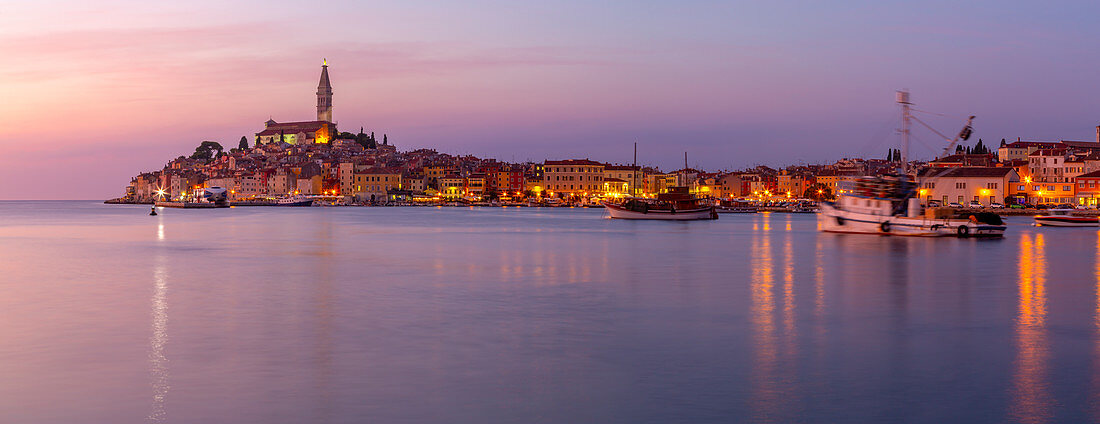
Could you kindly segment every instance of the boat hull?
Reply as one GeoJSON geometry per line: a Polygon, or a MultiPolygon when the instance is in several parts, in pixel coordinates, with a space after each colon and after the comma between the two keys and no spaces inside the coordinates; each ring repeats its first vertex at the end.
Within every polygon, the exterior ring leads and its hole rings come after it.
{"type": "Polygon", "coordinates": [[[283,202],[279,202],[275,204],[275,206],[286,207],[305,207],[312,206],[314,200],[310,199],[306,200],[283,202]]]}
{"type": "Polygon", "coordinates": [[[962,219],[931,219],[920,217],[909,217],[878,215],[860,213],[838,209],[830,205],[822,205],[818,218],[819,229],[825,232],[859,234],[924,237],[1002,237],[1007,226],[980,223],[962,219]]]}
{"type": "Polygon", "coordinates": [[[656,209],[643,212],[636,211],[624,208],[616,204],[605,202],[604,205],[612,218],[619,219],[650,220],[674,220],[679,221],[717,219],[717,213],[713,206],[704,208],[674,211],[670,210],[662,210],[656,209]]]}
{"type": "Polygon", "coordinates": [[[1100,220],[1096,217],[1053,216],[1036,216],[1034,219],[1036,224],[1040,226],[1067,227],[1095,227],[1100,226],[1100,220]]]}

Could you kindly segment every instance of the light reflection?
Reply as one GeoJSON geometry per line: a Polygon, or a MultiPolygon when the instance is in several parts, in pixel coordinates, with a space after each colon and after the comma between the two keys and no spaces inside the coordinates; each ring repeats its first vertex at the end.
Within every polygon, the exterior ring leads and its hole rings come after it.
{"type": "Polygon", "coordinates": [[[170,388],[169,373],[169,361],[165,354],[165,347],[168,340],[168,310],[167,297],[168,285],[167,258],[162,252],[156,256],[154,268],[154,291],[152,299],[152,335],[150,339],[150,351],[149,355],[150,365],[151,385],[153,390],[151,410],[147,420],[151,422],[160,422],[165,421],[165,401],[170,388]]]}
{"type": "MultiPolygon", "coordinates": [[[[776,334],[776,326],[774,320],[775,306],[773,296],[774,283],[770,241],[767,234],[758,232],[753,233],[751,263],[752,269],[750,289],[752,302],[750,311],[752,327],[754,331],[754,365],[752,369],[753,392],[751,396],[750,403],[757,421],[767,420],[779,412],[779,404],[782,398],[779,388],[777,373],[778,369],[778,358],[776,334]]],[[[768,230],[767,215],[764,216],[764,230],[768,230]]]]}
{"type": "Polygon", "coordinates": [[[784,240],[784,283],[783,287],[784,301],[783,319],[787,342],[790,355],[794,356],[795,324],[795,305],[794,282],[794,258],[791,233],[787,233],[784,240]]]}
{"type": "Polygon", "coordinates": [[[1045,289],[1046,267],[1043,234],[1034,234],[1034,242],[1029,234],[1022,234],[1020,244],[1019,273],[1019,310],[1016,324],[1017,346],[1018,353],[1015,368],[1012,405],[1010,412],[1015,421],[1027,423],[1042,423],[1050,421],[1052,400],[1047,381],[1047,362],[1049,354],[1045,332],[1046,298],[1045,289]]]}

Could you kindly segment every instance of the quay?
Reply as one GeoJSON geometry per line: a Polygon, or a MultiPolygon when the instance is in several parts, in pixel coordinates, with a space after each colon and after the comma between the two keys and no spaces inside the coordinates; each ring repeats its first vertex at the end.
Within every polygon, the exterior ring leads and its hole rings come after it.
{"type": "Polygon", "coordinates": [[[169,201],[157,201],[154,206],[161,207],[179,208],[188,209],[202,209],[223,208],[227,208],[230,206],[226,204],[191,202],[169,201]]]}

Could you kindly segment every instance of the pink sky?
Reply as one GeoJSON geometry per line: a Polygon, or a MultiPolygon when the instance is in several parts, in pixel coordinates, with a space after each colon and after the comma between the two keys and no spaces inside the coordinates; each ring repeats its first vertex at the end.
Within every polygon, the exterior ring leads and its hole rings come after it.
{"type": "Polygon", "coordinates": [[[815,3],[759,5],[724,2],[541,3],[537,2],[334,2],[317,11],[315,2],[191,2],[184,4],[118,1],[96,2],[16,0],[0,6],[0,90],[0,199],[49,198],[97,199],[118,196],[132,175],[158,168],[175,156],[189,154],[201,140],[216,140],[229,147],[260,129],[269,116],[281,122],[313,118],[320,59],[328,58],[334,91],[334,118],[343,130],[385,132],[400,149],[425,148],[519,161],[580,157],[623,162],[630,159],[630,142],[639,141],[642,162],[673,168],[688,150],[695,165],[712,169],[827,161],[850,155],[882,156],[891,142],[871,136],[893,118],[892,91],[911,87],[917,103],[952,117],[943,119],[944,131],[955,132],[959,115],[978,114],[977,136],[998,140],[1003,137],[1091,139],[1097,117],[1092,72],[1096,30],[1080,16],[1092,10],[990,12],[994,3],[953,10],[950,4],[931,5],[923,12],[859,1],[826,8],[815,3]]]}

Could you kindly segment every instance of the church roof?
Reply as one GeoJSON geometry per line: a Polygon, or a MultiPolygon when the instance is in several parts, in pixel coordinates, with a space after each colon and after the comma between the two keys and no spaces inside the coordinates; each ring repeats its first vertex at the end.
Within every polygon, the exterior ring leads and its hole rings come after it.
{"type": "Polygon", "coordinates": [[[300,132],[312,133],[317,131],[326,125],[331,125],[331,123],[324,121],[307,121],[303,122],[297,122],[275,123],[269,125],[262,131],[255,134],[259,136],[276,135],[281,133],[290,134],[294,134],[300,132]]]}

